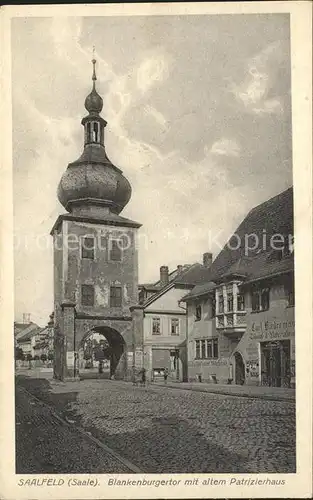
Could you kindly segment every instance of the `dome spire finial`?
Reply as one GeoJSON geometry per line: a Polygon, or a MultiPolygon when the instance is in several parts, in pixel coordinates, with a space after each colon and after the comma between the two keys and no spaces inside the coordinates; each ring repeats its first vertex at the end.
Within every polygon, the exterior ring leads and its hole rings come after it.
{"type": "Polygon", "coordinates": [[[96,73],[96,68],[95,70],[96,62],[97,62],[95,58],[95,46],[93,46],[93,57],[92,61],[93,67],[93,72],[92,76],[93,84],[93,89],[95,89],[95,81],[97,80],[96,73]]]}
{"type": "Polygon", "coordinates": [[[85,103],[85,107],[89,113],[95,114],[93,113],[99,114],[102,110],[103,105],[103,101],[99,94],[97,93],[95,83],[97,79],[96,72],[96,64],[97,60],[95,58],[95,48],[93,45],[93,57],[91,61],[93,66],[92,79],[93,85],[91,93],[86,97],[85,103]]]}

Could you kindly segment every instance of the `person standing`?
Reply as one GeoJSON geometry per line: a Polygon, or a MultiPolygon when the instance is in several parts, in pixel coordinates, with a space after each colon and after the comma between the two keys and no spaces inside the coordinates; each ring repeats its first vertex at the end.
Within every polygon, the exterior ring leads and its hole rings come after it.
{"type": "Polygon", "coordinates": [[[143,367],[140,371],[139,373],[141,374],[141,385],[144,386],[146,385],[146,369],[143,367]]]}
{"type": "Polygon", "coordinates": [[[165,368],[164,373],[164,380],[165,384],[167,384],[167,380],[169,372],[168,368],[165,368]]]}

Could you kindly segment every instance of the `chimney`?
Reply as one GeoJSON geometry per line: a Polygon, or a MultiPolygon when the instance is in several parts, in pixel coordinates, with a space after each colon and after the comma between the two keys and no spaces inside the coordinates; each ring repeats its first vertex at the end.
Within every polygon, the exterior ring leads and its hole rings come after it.
{"type": "Polygon", "coordinates": [[[203,254],[203,266],[207,268],[209,268],[212,264],[213,257],[212,253],[208,252],[207,252],[203,254]]]}
{"type": "Polygon", "coordinates": [[[27,324],[31,322],[30,319],[30,313],[23,313],[23,324],[27,324]]]}
{"type": "Polygon", "coordinates": [[[160,269],[160,281],[162,286],[165,286],[169,281],[169,273],[168,266],[161,266],[160,269]]]}
{"type": "Polygon", "coordinates": [[[181,265],[177,265],[177,271],[179,275],[183,270],[183,266],[181,265]]]}

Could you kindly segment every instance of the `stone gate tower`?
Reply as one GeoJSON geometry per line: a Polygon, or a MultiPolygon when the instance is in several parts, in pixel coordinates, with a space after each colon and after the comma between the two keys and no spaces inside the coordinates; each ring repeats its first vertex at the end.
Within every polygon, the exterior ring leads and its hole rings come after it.
{"type": "Polygon", "coordinates": [[[130,307],[137,303],[138,277],[138,261],[136,235],[140,224],[119,215],[131,197],[131,187],[121,170],[112,164],[106,153],[104,142],[104,133],[107,123],[100,115],[104,102],[96,90],[96,62],[93,58],[92,90],[85,100],[85,107],[88,113],[81,121],[84,128],[84,148],[81,156],[75,161],[69,164],[58,185],[58,198],[68,213],[59,216],[51,231],[54,242],[54,297],[55,343],[54,377],[62,380],[78,376],[78,353],[90,332],[98,332],[105,336],[111,346],[111,374],[118,378],[130,378],[132,371],[132,355],[134,348],[130,307]]]}

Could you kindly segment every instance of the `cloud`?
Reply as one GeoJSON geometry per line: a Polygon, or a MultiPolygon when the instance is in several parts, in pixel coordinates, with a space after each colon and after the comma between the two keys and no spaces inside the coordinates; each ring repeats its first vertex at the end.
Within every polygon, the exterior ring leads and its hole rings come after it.
{"type": "Polygon", "coordinates": [[[275,60],[278,65],[281,55],[281,42],[276,42],[269,45],[246,62],[246,74],[244,79],[239,85],[230,79],[230,90],[235,96],[238,102],[244,105],[245,110],[253,114],[261,115],[264,114],[280,114],[284,111],[279,95],[274,99],[268,99],[267,96],[273,84],[273,80],[271,72],[271,66],[275,60]]]}
{"type": "Polygon", "coordinates": [[[161,82],[168,78],[169,74],[169,61],[164,54],[155,54],[144,58],[140,64],[137,70],[137,85],[139,89],[143,92],[145,92],[158,82],[161,82]]]}
{"type": "Polygon", "coordinates": [[[240,152],[240,148],[236,141],[231,139],[222,138],[214,143],[210,149],[210,153],[214,155],[223,156],[238,157],[240,152]]]}

